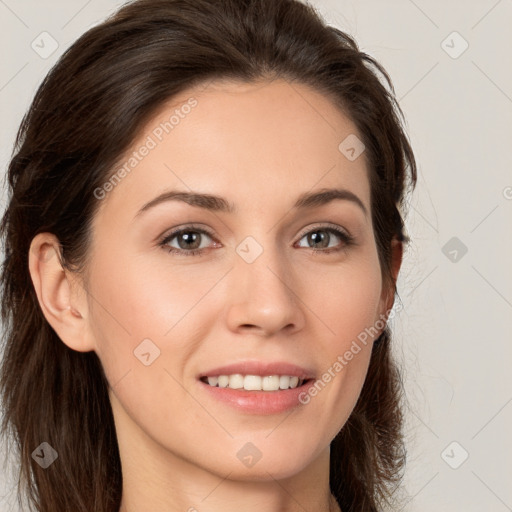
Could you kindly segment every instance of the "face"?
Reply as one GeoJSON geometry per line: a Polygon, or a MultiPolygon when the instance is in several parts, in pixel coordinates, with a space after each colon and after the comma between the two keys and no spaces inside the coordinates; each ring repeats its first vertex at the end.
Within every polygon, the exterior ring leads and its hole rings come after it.
{"type": "Polygon", "coordinates": [[[357,400],[367,372],[372,343],[382,329],[382,316],[390,305],[388,292],[383,286],[371,217],[369,178],[364,152],[357,158],[338,147],[349,136],[359,135],[354,124],[337,110],[327,98],[305,86],[278,80],[253,84],[213,82],[205,89],[191,89],[175,98],[152,119],[116,168],[118,178],[96,192],[101,207],[94,219],[88,271],[86,313],[81,312],[88,329],[90,342],[105,369],[120,444],[133,452],[165,462],[179,461],[221,476],[242,479],[284,478],[302,471],[328,452],[330,442],[347,420],[357,400]],[[311,199],[312,194],[333,189],[341,192],[311,199]],[[278,391],[274,387],[296,386],[298,378],[301,387],[278,391]],[[159,197],[171,191],[190,195],[159,197]]]}

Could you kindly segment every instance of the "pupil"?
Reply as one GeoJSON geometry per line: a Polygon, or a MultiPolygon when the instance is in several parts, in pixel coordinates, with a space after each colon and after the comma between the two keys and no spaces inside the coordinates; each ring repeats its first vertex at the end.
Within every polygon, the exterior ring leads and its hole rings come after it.
{"type": "MultiPolygon", "coordinates": [[[[310,241],[312,241],[314,243],[319,243],[319,240],[325,242],[325,241],[327,238],[325,232],[319,231],[315,231],[317,232],[313,232],[310,236],[310,241]],[[318,237],[318,233],[321,233],[320,237],[319,235],[318,237]]],[[[326,247],[325,243],[324,242],[323,247],[326,247]]]]}
{"type": "Polygon", "coordinates": [[[183,248],[195,248],[197,247],[192,247],[192,244],[197,241],[198,237],[199,238],[197,233],[191,232],[183,232],[181,236],[182,239],[185,240],[185,247],[180,247],[183,248]],[[192,243],[188,243],[191,242],[193,242],[192,243]]]}

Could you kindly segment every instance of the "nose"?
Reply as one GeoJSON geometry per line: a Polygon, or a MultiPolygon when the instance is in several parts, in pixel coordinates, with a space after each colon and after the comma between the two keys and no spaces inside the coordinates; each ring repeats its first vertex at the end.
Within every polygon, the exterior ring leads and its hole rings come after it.
{"type": "Polygon", "coordinates": [[[300,298],[300,284],[289,264],[285,260],[285,256],[276,247],[265,247],[263,251],[255,260],[251,262],[236,254],[233,270],[229,274],[229,289],[227,320],[229,329],[235,332],[249,331],[264,337],[269,337],[282,331],[288,335],[303,328],[305,320],[304,313],[304,304],[300,298]]]}

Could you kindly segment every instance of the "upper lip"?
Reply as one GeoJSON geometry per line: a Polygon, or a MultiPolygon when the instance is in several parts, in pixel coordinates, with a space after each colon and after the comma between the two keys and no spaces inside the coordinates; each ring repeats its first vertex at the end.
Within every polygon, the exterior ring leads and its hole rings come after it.
{"type": "Polygon", "coordinates": [[[199,374],[197,379],[201,379],[202,377],[239,374],[246,375],[268,376],[277,375],[296,376],[300,379],[306,380],[314,378],[314,373],[309,369],[293,364],[286,362],[243,361],[223,366],[210,369],[199,374]]]}

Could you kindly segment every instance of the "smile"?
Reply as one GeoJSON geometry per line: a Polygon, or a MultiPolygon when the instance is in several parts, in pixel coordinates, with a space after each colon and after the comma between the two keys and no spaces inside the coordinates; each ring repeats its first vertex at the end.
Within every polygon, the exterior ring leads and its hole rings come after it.
{"type": "Polygon", "coordinates": [[[249,391],[276,391],[296,388],[302,385],[306,381],[296,376],[282,375],[272,375],[266,376],[234,374],[229,375],[223,375],[203,377],[200,380],[214,387],[237,389],[249,391]]]}

